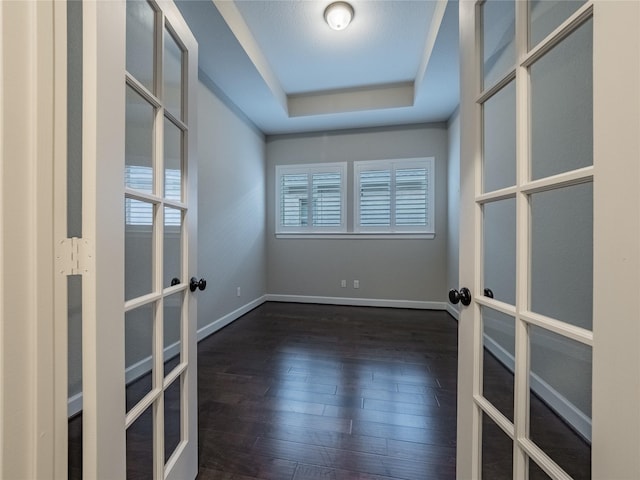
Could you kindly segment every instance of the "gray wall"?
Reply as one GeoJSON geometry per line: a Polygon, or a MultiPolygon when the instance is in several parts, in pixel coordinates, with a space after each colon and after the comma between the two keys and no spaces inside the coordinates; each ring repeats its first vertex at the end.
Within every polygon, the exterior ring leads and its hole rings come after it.
{"type": "MultiPolygon", "coordinates": [[[[459,288],[459,208],[460,186],[460,123],[459,112],[456,110],[448,122],[448,159],[447,170],[448,192],[447,210],[448,220],[447,251],[447,290],[459,288]]],[[[455,310],[459,310],[459,304],[449,306],[455,310]]]]}
{"type": "Polygon", "coordinates": [[[203,327],[266,294],[265,199],[265,145],[263,135],[223,101],[212,83],[201,74],[198,96],[199,113],[198,118],[198,154],[199,162],[198,181],[198,276],[206,278],[208,282],[207,290],[199,293],[198,304],[198,328],[203,327]],[[241,287],[241,296],[237,297],[237,287],[241,287]]]}
{"type": "MultiPolygon", "coordinates": [[[[67,52],[68,58],[67,73],[68,77],[67,98],[68,105],[67,122],[68,127],[67,140],[67,236],[72,237],[82,237],[82,96],[82,2],[72,1],[67,3],[68,24],[67,29],[67,52]]],[[[82,280],[80,276],[70,276],[68,281],[68,393],[70,397],[79,393],[82,389],[82,351],[81,347],[82,335],[82,280]]]]}
{"type": "Polygon", "coordinates": [[[267,213],[268,294],[379,299],[383,300],[444,301],[446,296],[447,252],[447,129],[445,124],[424,125],[310,134],[272,136],[267,138],[267,213]],[[279,239],[275,237],[275,165],[283,165],[344,161],[348,162],[348,219],[353,217],[353,161],[367,160],[424,157],[435,156],[435,221],[436,235],[434,240],[416,239],[279,239]],[[360,289],[353,289],[354,279],[360,280],[360,289]],[[347,279],[347,288],[340,288],[340,282],[347,279]]]}

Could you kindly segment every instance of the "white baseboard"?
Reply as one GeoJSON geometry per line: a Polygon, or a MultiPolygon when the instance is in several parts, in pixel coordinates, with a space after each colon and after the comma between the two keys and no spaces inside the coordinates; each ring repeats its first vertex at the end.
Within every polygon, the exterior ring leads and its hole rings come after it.
{"type": "MultiPolygon", "coordinates": [[[[140,377],[148,373],[152,367],[152,357],[150,356],[132,365],[125,370],[125,383],[128,384],[134,381],[140,377]]],[[[180,350],[180,343],[178,341],[164,349],[164,359],[170,359],[179,354],[180,350]]]]}
{"type": "MultiPolygon", "coordinates": [[[[197,332],[197,340],[198,342],[220,329],[226,326],[243,315],[265,302],[265,296],[262,296],[201,328],[197,332]]],[[[148,373],[152,367],[152,357],[150,356],[134,364],[127,368],[125,372],[125,381],[127,384],[148,373]]],[[[82,410],[82,391],[68,398],[68,417],[75,415],[82,410]]],[[[165,348],[165,358],[171,358],[179,353],[179,343],[177,343],[165,348]]]]}
{"type": "MultiPolygon", "coordinates": [[[[574,405],[565,397],[535,373],[532,373],[530,381],[530,387],[542,400],[586,439],[591,444],[592,423],[590,418],[574,405]]],[[[485,346],[492,354],[512,372],[514,371],[515,361],[512,355],[490,337],[484,335],[485,346]]]]}
{"type": "Polygon", "coordinates": [[[447,303],[446,306],[446,311],[457,321],[459,321],[459,310],[451,304],[447,303]]]}
{"type": "Polygon", "coordinates": [[[267,296],[264,295],[256,299],[235,310],[224,316],[197,330],[197,341],[200,341],[224,327],[265,302],[267,296]]]}
{"type": "Polygon", "coordinates": [[[419,301],[409,300],[374,299],[362,298],[333,297],[317,296],[288,295],[271,294],[266,294],[266,301],[280,302],[307,303],[336,305],[382,307],[419,309],[436,310],[446,310],[446,302],[419,301]]]}
{"type": "MultiPolygon", "coordinates": [[[[152,369],[152,357],[150,356],[132,365],[125,370],[125,383],[128,384],[133,381],[146,374],[152,369]]],[[[68,398],[68,416],[70,417],[78,413],[82,410],[82,391],[68,398]]],[[[177,342],[164,349],[164,358],[170,359],[179,354],[179,342],[177,342]]]]}

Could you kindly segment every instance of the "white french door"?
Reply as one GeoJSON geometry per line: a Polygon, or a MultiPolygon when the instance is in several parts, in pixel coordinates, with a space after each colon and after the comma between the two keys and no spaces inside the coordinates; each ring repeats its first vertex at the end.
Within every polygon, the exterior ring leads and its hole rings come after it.
{"type": "Polygon", "coordinates": [[[197,43],[172,1],[129,0],[113,2],[83,2],[83,236],[91,245],[83,281],[83,478],[121,478],[188,479],[197,476],[197,421],[196,292],[206,284],[190,280],[196,273],[197,203],[197,176],[195,159],[197,43]]]}
{"type": "Polygon", "coordinates": [[[461,163],[460,286],[469,288],[452,293],[452,299],[468,304],[461,309],[459,339],[457,477],[462,479],[497,478],[490,453],[507,445],[506,471],[515,479],[540,478],[564,479],[575,478],[640,479],[640,354],[640,308],[636,299],[640,277],[640,116],[640,3],[620,1],[465,0],[460,2],[461,75],[461,163]],[[541,401],[555,411],[592,451],[580,457],[559,453],[555,439],[535,411],[541,401]],[[506,387],[491,381],[489,366],[497,360],[513,371],[513,378],[506,387]]]}

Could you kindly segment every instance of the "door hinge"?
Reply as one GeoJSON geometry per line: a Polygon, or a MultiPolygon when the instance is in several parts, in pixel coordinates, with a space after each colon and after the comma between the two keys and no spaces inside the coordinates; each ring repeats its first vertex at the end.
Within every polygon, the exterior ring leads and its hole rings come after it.
{"type": "Polygon", "coordinates": [[[88,271],[88,260],[92,255],[89,242],[83,238],[74,237],[61,240],[56,247],[56,271],[62,275],[82,275],[88,271]]]}

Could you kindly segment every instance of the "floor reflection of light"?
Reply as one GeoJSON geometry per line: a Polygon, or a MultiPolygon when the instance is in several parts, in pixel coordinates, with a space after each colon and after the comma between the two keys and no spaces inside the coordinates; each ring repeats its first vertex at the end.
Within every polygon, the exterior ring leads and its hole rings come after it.
{"type": "Polygon", "coordinates": [[[322,420],[325,406],[319,393],[314,392],[312,379],[319,377],[327,370],[326,363],[322,364],[321,351],[303,342],[289,342],[282,344],[273,358],[274,366],[284,380],[278,384],[270,397],[273,420],[270,429],[270,437],[281,441],[271,442],[275,453],[285,458],[289,456],[291,447],[287,440],[295,441],[295,435],[303,431],[292,432],[296,429],[303,429],[322,430],[322,420]]]}
{"type": "Polygon", "coordinates": [[[385,408],[385,405],[377,405],[374,399],[369,400],[365,397],[364,404],[365,410],[379,408],[380,412],[371,413],[372,421],[376,421],[376,415],[384,415],[384,423],[388,424],[389,436],[394,437],[404,436],[405,429],[410,429],[412,439],[417,442],[430,443],[436,443],[440,434],[437,429],[438,419],[441,414],[434,391],[438,386],[437,377],[423,365],[404,363],[387,363],[373,374],[374,386],[377,381],[380,386],[386,385],[390,389],[394,387],[395,391],[390,391],[389,402],[393,402],[393,408],[385,408]],[[417,399],[421,399],[422,403],[407,402],[405,412],[401,405],[403,400],[397,398],[402,394],[416,395],[417,399]]]}
{"type": "Polygon", "coordinates": [[[360,333],[358,337],[333,338],[330,333],[312,335],[290,335],[279,345],[270,360],[275,371],[280,372],[280,383],[271,386],[270,401],[271,417],[269,430],[264,439],[272,454],[280,458],[293,458],[294,452],[330,468],[375,473],[386,471],[389,476],[398,466],[393,460],[385,461],[390,447],[386,439],[411,439],[400,441],[394,448],[399,451],[407,441],[414,447],[405,459],[412,460],[431,451],[427,445],[441,445],[444,431],[440,426],[448,423],[440,420],[441,414],[435,395],[439,385],[435,374],[423,363],[411,363],[412,352],[404,353],[382,351],[378,359],[377,340],[374,335],[358,350],[358,344],[363,341],[360,333]],[[371,446],[361,447],[357,444],[359,438],[386,438],[381,452],[371,453],[371,446]],[[332,395],[317,386],[331,383],[334,388],[332,395]],[[340,358],[340,352],[343,348],[353,352],[349,358],[340,358]],[[405,399],[406,408],[402,404],[404,391],[414,397],[405,399]],[[345,429],[342,434],[336,434],[335,425],[345,429]],[[349,442],[350,448],[344,448],[344,442],[349,442]],[[316,405],[321,405],[323,410],[316,410],[316,405]]]}

